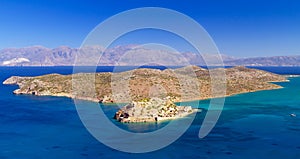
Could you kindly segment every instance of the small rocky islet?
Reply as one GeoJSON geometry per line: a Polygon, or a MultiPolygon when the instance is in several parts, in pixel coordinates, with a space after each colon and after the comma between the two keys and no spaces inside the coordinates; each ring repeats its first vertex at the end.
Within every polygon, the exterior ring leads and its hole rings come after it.
{"type": "Polygon", "coordinates": [[[160,99],[162,98],[152,98],[136,102],[132,102],[123,107],[118,111],[115,114],[114,119],[115,119],[120,122],[127,123],[149,122],[157,122],[167,120],[175,119],[184,117],[197,112],[202,111],[199,109],[194,109],[190,106],[178,106],[175,104],[168,98],[160,99]]]}

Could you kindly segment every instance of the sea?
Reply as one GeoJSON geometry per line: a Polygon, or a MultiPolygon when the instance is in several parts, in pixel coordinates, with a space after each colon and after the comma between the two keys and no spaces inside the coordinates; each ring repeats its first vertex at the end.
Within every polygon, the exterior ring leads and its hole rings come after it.
{"type": "MultiPolygon", "coordinates": [[[[290,82],[275,83],[284,87],[282,89],[270,90],[247,93],[226,97],[223,111],[216,125],[208,135],[204,138],[200,139],[198,135],[202,122],[206,114],[209,104],[209,100],[200,101],[198,105],[192,106],[202,108],[202,112],[197,114],[191,125],[183,135],[173,143],[166,147],[152,152],[144,153],[132,153],[122,152],[106,146],[93,137],[84,126],[79,117],[72,99],[61,97],[22,95],[16,95],[12,94],[13,90],[17,89],[17,86],[11,85],[0,85],[0,159],[121,159],[151,159],[155,158],[164,159],[186,159],[190,158],[209,159],[296,159],[300,158],[300,76],[289,77],[290,82]],[[290,116],[294,114],[297,116],[290,116]]],[[[66,74],[72,74],[73,67],[0,67],[0,81],[1,83],[10,76],[35,76],[53,73],[66,74]]],[[[155,131],[162,128],[169,123],[125,125],[118,123],[112,119],[114,112],[119,108],[115,105],[111,104],[109,105],[101,105],[109,119],[126,131],[140,132],[155,131]]],[[[256,68],[284,75],[300,75],[300,67],[254,67],[256,68]]],[[[98,67],[96,72],[109,72],[113,71],[113,67],[98,67]]],[[[92,103],[85,101],[87,106],[92,103]]],[[[126,138],[126,136],[120,136],[120,138],[126,138]]],[[[169,132],[170,135],[175,132],[169,132]]],[[[123,68],[126,70],[131,68],[123,68]]]]}

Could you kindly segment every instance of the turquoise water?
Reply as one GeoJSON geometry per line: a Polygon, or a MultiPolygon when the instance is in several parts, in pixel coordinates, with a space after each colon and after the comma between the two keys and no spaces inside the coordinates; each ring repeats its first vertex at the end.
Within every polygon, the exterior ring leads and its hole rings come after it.
{"type": "MultiPolygon", "coordinates": [[[[300,158],[300,78],[290,78],[290,82],[284,83],[277,83],[285,87],[282,89],[257,92],[237,95],[226,98],[224,110],[216,126],[210,134],[203,139],[198,139],[198,133],[208,106],[208,101],[201,101],[199,106],[205,110],[201,113],[198,113],[192,125],[183,136],[179,138],[176,142],[165,148],[154,152],[142,154],[132,154],[120,152],[107,147],[92,137],[82,124],[78,116],[72,99],[57,97],[42,97],[22,95],[16,96],[11,93],[17,86],[0,85],[0,159],[38,159],[42,158],[49,159],[65,159],[70,158],[74,159],[99,158],[155,158],[198,158],[221,159],[225,158],[232,159],[251,159],[256,158],[295,159],[300,158]],[[297,114],[297,117],[290,117],[291,113],[297,114]]],[[[66,67],[43,68],[11,68],[1,67],[0,82],[12,75],[39,75],[49,73],[54,73],[69,74],[73,71],[66,67]]],[[[163,127],[168,123],[142,125],[142,124],[133,126],[115,123],[124,129],[135,132],[143,132],[152,131],[163,127]]],[[[109,117],[113,117],[112,116],[117,107],[104,105],[103,108],[109,117]]]]}

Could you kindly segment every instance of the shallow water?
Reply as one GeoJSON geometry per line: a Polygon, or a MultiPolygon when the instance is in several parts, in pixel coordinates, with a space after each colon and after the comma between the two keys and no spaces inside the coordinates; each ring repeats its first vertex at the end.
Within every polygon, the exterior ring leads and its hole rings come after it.
{"type": "MultiPolygon", "coordinates": [[[[262,91],[237,95],[226,98],[224,109],[220,118],[216,126],[208,136],[203,139],[198,139],[198,133],[207,109],[209,101],[201,101],[199,107],[204,109],[203,113],[198,113],[193,123],[186,133],[175,142],[164,149],[149,153],[141,154],[134,154],[124,153],[107,147],[93,138],[82,124],[77,114],[74,103],[71,99],[60,97],[42,97],[22,95],[15,96],[11,92],[18,87],[2,85],[0,87],[0,157],[2,159],[31,159],[36,158],[55,159],[63,159],[70,158],[74,159],[97,158],[173,158],[195,158],[224,159],[222,158],[251,159],[256,158],[295,159],[300,158],[300,78],[290,78],[290,82],[284,83],[278,83],[285,88],[276,90],[262,91]],[[291,113],[297,114],[297,117],[290,117],[291,113]]],[[[27,68],[20,68],[0,67],[0,82],[12,75],[39,75],[49,73],[55,73],[68,74],[72,73],[71,68],[67,67],[27,68]]],[[[136,132],[143,132],[154,131],[165,126],[168,123],[152,124],[140,124],[134,125],[122,124],[114,122],[115,124],[126,130],[136,132]]],[[[108,116],[111,118],[117,106],[102,106],[108,116]]],[[[281,72],[283,68],[278,68],[281,72]]]]}

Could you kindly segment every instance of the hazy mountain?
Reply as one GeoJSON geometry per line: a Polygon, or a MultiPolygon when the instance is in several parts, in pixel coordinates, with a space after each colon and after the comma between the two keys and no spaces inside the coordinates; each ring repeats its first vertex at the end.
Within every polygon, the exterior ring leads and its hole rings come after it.
{"type": "MultiPolygon", "coordinates": [[[[77,56],[78,61],[76,63],[80,65],[94,64],[98,63],[100,65],[141,65],[149,63],[154,65],[158,64],[163,65],[185,65],[188,63],[194,65],[206,65],[206,63],[218,65],[214,61],[220,57],[216,55],[206,54],[201,55],[189,52],[178,53],[162,50],[157,50],[140,47],[136,45],[125,45],[111,48],[104,51],[104,48],[100,46],[91,46],[80,49],[63,46],[52,49],[41,46],[36,46],[21,48],[9,48],[0,50],[0,66],[72,66],[74,63],[77,56]],[[100,61],[98,58],[100,53],[102,55],[100,61]]],[[[225,55],[220,55],[225,65],[229,65],[233,66],[237,65],[254,66],[300,66],[300,56],[280,56],[266,57],[244,58],[238,58],[225,55]]]]}
{"type": "Polygon", "coordinates": [[[18,65],[39,66],[45,66],[64,65],[70,65],[74,61],[76,54],[78,51],[78,49],[75,49],[64,46],[53,49],[46,48],[41,46],[31,46],[33,47],[19,48],[11,48],[0,50],[0,65],[16,66],[18,65]]]}
{"type": "Polygon", "coordinates": [[[274,56],[270,57],[262,57],[246,58],[242,58],[230,60],[225,61],[225,64],[228,65],[235,65],[254,66],[300,66],[300,56],[274,56]]]}

